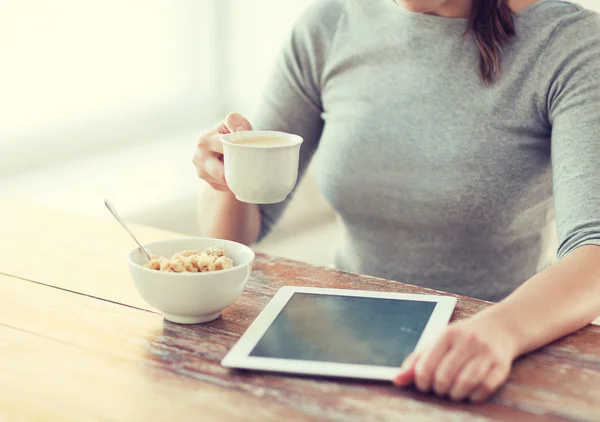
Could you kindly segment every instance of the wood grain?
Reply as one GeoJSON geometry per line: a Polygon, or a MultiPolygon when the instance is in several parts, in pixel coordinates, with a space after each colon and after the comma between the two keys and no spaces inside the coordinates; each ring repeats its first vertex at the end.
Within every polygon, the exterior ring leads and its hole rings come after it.
{"type": "MultiPolygon", "coordinates": [[[[277,286],[267,291],[261,281],[253,281],[241,300],[225,311],[222,318],[208,325],[184,326],[164,322],[159,314],[132,308],[8,277],[0,277],[0,295],[3,299],[0,311],[0,323],[79,350],[80,357],[72,359],[88,362],[90,380],[96,372],[101,379],[98,389],[121,388],[119,381],[112,386],[103,383],[105,355],[157,371],[198,383],[196,390],[209,387],[226,402],[230,394],[242,394],[252,399],[274,405],[273,416],[277,415],[278,406],[289,411],[291,416],[303,413],[307,419],[320,418],[331,420],[404,420],[408,421],[503,420],[519,421],[556,420],[596,421],[600,404],[600,368],[595,366],[599,354],[592,353],[600,342],[600,336],[594,331],[595,341],[587,341],[588,359],[578,360],[573,344],[558,344],[546,352],[531,355],[519,362],[509,383],[491,402],[483,405],[453,404],[447,401],[423,395],[411,389],[398,390],[387,384],[293,377],[228,370],[220,366],[219,362],[260,310],[277,286]],[[562,359],[561,354],[568,354],[568,359],[562,359]],[[93,359],[101,359],[96,366],[93,359]]],[[[155,378],[146,379],[132,369],[122,375],[115,375],[115,379],[132,378],[129,382],[142,384],[151,389],[155,378]]],[[[53,393],[53,382],[40,387],[49,398],[53,393]]],[[[25,385],[20,391],[23,402],[28,391],[25,385]]],[[[21,356],[24,352],[21,346],[12,356],[21,356]]],[[[11,359],[0,347],[0,357],[11,359]]],[[[173,392],[174,403],[178,402],[177,393],[173,392]]],[[[51,365],[51,360],[39,365],[51,365]]],[[[31,360],[37,357],[32,351],[31,360]]],[[[110,394],[99,390],[98,394],[110,394]]]]}
{"type": "Polygon", "coordinates": [[[43,336],[0,325],[0,336],[2,343],[0,350],[0,372],[2,376],[2,390],[0,394],[0,420],[13,421],[80,421],[84,420],[137,421],[215,421],[246,420],[250,421],[285,420],[303,421],[307,419],[304,413],[236,391],[231,391],[172,372],[157,365],[147,365],[142,361],[126,357],[121,354],[111,354],[101,349],[88,349],[53,340],[43,336]]]}
{"type": "MultiPolygon", "coordinates": [[[[0,273],[11,275],[118,302],[145,309],[152,309],[138,294],[130,280],[126,259],[127,252],[136,245],[126,232],[107,212],[107,219],[95,218],[51,209],[0,197],[0,273]]],[[[132,229],[141,242],[146,242],[181,237],[182,235],[144,226],[130,225],[132,229]]],[[[104,207],[104,203],[99,203],[98,207],[104,207]]]]}

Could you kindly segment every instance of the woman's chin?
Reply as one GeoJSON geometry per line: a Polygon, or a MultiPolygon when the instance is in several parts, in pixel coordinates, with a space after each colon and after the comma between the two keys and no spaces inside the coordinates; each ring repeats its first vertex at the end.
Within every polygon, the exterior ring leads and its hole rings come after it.
{"type": "Polygon", "coordinates": [[[410,0],[398,0],[399,5],[408,11],[414,13],[424,14],[425,13],[429,13],[436,9],[437,4],[431,4],[431,2],[425,2],[410,0]]]}

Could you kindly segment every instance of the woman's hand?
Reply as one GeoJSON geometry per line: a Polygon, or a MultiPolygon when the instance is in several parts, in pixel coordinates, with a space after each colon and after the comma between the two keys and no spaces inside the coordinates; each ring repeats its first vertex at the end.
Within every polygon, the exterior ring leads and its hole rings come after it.
{"type": "Polygon", "coordinates": [[[504,383],[509,375],[513,360],[517,357],[517,343],[508,327],[504,326],[501,319],[496,315],[484,312],[471,318],[449,325],[445,332],[434,342],[416,353],[411,354],[404,362],[400,371],[394,380],[395,385],[404,386],[414,383],[421,392],[432,391],[439,396],[447,396],[456,401],[468,399],[474,402],[480,402],[486,399],[504,383]]]}
{"type": "Polygon", "coordinates": [[[214,129],[204,132],[199,138],[196,152],[192,160],[197,170],[198,176],[205,181],[215,190],[226,192],[230,192],[225,179],[223,161],[223,150],[220,135],[236,132],[252,130],[252,127],[249,121],[238,113],[230,113],[223,122],[217,125],[214,129]]]}

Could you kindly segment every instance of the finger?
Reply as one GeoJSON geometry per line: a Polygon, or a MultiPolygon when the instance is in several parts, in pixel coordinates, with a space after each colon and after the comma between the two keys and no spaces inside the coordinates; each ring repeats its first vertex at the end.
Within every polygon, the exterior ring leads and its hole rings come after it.
{"type": "Polygon", "coordinates": [[[205,172],[201,172],[199,175],[200,178],[211,186],[213,189],[223,191],[228,191],[230,190],[227,184],[223,183],[220,181],[214,178],[205,172]]]}
{"type": "Polygon", "coordinates": [[[469,396],[469,398],[472,402],[477,403],[481,402],[488,398],[493,393],[507,380],[510,372],[510,367],[508,368],[498,365],[492,368],[483,381],[469,396]]]}
{"type": "Polygon", "coordinates": [[[213,130],[203,133],[205,134],[201,135],[198,141],[198,148],[199,148],[223,155],[223,148],[222,143],[220,139],[221,135],[217,130],[213,130]]]}
{"type": "Polygon", "coordinates": [[[393,378],[392,382],[397,386],[406,386],[414,382],[415,366],[420,356],[420,353],[413,352],[405,359],[400,369],[400,372],[393,378]]]}
{"type": "Polygon", "coordinates": [[[205,158],[203,169],[207,174],[219,184],[223,185],[227,185],[224,173],[224,165],[222,161],[215,156],[210,156],[205,158]]]}
{"type": "Polygon", "coordinates": [[[209,178],[221,184],[225,184],[226,183],[224,175],[224,165],[222,159],[218,154],[210,153],[200,149],[198,149],[194,155],[192,161],[196,168],[198,177],[205,179],[209,178]]]}
{"type": "Polygon", "coordinates": [[[433,389],[436,394],[440,396],[446,395],[452,386],[455,379],[471,357],[473,356],[475,352],[472,343],[464,339],[461,341],[456,343],[447,354],[443,356],[437,368],[434,373],[433,380],[433,389]]]}
{"type": "Polygon", "coordinates": [[[224,174],[224,166],[222,161],[214,155],[208,155],[210,156],[196,154],[193,160],[197,170],[198,177],[210,183],[214,183],[225,186],[227,185],[224,174]]]}
{"type": "Polygon", "coordinates": [[[447,353],[451,346],[451,341],[452,335],[450,331],[446,331],[436,342],[425,351],[417,363],[415,369],[415,383],[418,389],[423,392],[427,392],[431,389],[433,377],[433,375],[442,357],[447,353]]]}
{"type": "Polygon", "coordinates": [[[224,124],[228,132],[231,133],[245,131],[249,131],[253,129],[249,121],[239,113],[231,113],[227,115],[224,124]]]}
{"type": "Polygon", "coordinates": [[[215,179],[206,173],[205,172],[201,174],[200,178],[205,182],[213,189],[218,191],[227,192],[231,192],[231,191],[227,185],[215,179]]]}
{"type": "Polygon", "coordinates": [[[205,181],[212,189],[217,191],[231,193],[231,191],[226,185],[222,185],[217,183],[212,183],[205,180],[205,181]]]}
{"type": "Polygon", "coordinates": [[[456,401],[464,400],[483,380],[487,375],[492,365],[492,360],[480,358],[469,361],[458,375],[449,391],[450,398],[456,401]]]}

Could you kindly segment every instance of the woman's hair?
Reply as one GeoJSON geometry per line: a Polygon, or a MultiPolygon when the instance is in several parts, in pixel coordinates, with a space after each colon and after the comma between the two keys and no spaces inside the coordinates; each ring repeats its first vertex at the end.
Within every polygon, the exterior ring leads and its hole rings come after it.
{"type": "Polygon", "coordinates": [[[511,37],[516,35],[514,19],[513,13],[508,4],[508,0],[473,0],[473,4],[467,30],[472,32],[480,54],[480,69],[481,77],[486,85],[490,85],[500,76],[501,70],[501,57],[502,47],[511,37]]]}

